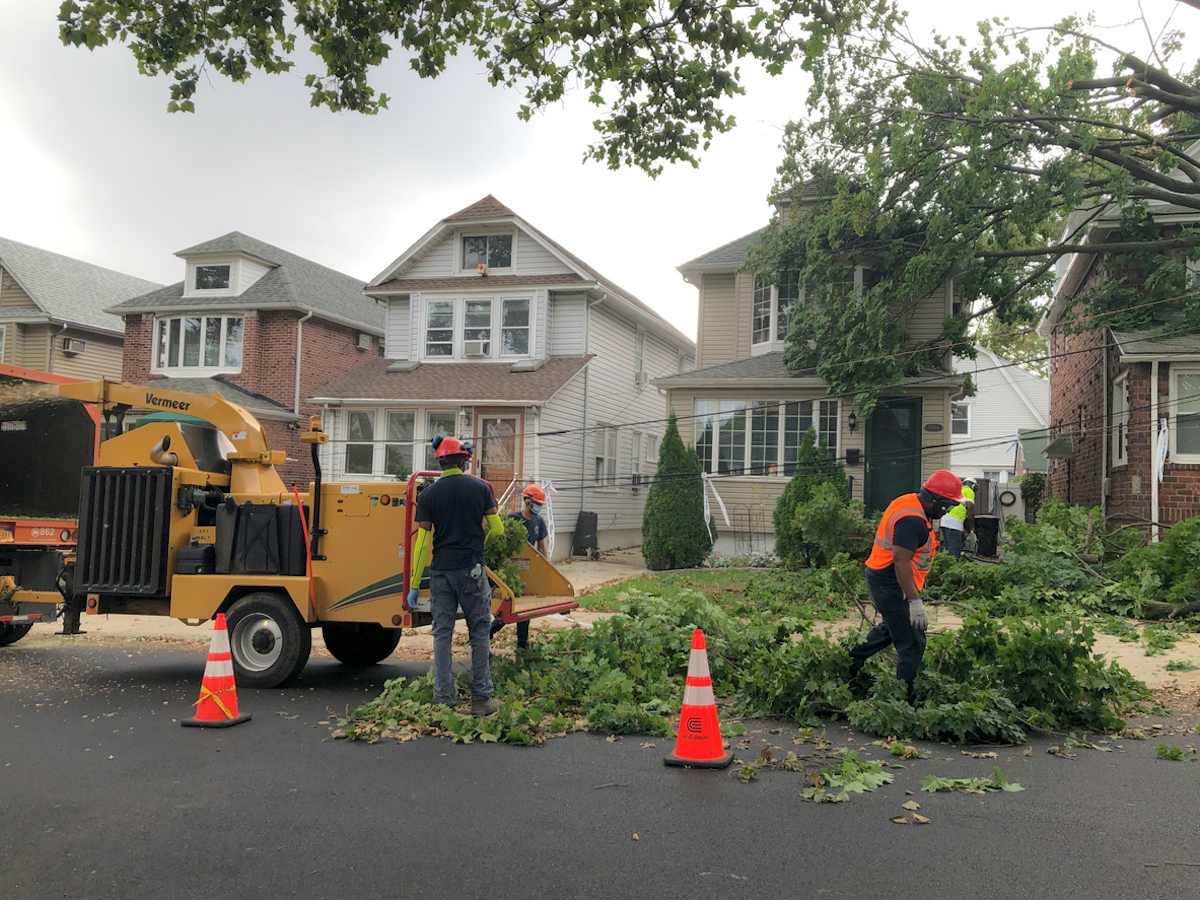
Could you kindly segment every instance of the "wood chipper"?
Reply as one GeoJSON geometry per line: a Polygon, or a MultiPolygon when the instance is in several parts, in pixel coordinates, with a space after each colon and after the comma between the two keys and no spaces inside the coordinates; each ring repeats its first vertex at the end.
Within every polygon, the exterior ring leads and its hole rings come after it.
{"type": "MultiPolygon", "coordinates": [[[[311,447],[315,477],[307,492],[287,488],[275,470],[285,453],[269,449],[261,424],[247,411],[223,398],[101,381],[60,386],[61,395],[96,405],[108,417],[120,419],[132,408],[155,410],[134,428],[101,443],[98,466],[84,468],[80,491],[78,548],[72,574],[75,597],[87,614],[124,613],[171,616],[197,625],[225,613],[238,683],[258,687],[279,686],[299,673],[309,658],[312,628],[320,625],[327,648],[342,663],[358,666],[377,663],[393,652],[404,629],[431,624],[427,588],[413,610],[405,602],[416,498],[435,473],[415,473],[406,483],[364,481],[323,483],[318,450],[328,439],[315,418],[301,439],[311,447]]],[[[514,558],[527,588],[520,598],[492,572],[494,614],[509,623],[576,608],[572,585],[531,546],[514,558]]]]}

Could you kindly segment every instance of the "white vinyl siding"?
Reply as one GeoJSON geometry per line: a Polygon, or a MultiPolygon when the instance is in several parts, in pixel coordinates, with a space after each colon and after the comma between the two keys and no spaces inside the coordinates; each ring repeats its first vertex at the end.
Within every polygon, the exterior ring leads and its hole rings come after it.
{"type": "Polygon", "coordinates": [[[556,257],[552,252],[523,230],[518,230],[517,235],[516,257],[514,261],[513,275],[550,275],[571,274],[574,270],[556,257]]]}
{"type": "Polygon", "coordinates": [[[410,358],[411,348],[411,323],[409,309],[410,299],[407,297],[389,299],[387,309],[384,356],[389,359],[406,360],[410,358]]]}
{"type": "Polygon", "coordinates": [[[442,278],[454,276],[455,240],[454,235],[448,235],[432,247],[424,256],[414,261],[408,269],[403,272],[402,278],[442,278]]]}
{"type": "Polygon", "coordinates": [[[584,352],[585,295],[581,294],[554,294],[549,304],[548,344],[548,355],[578,355],[584,352]]]}
{"type": "MultiPolygon", "coordinates": [[[[1049,386],[1047,382],[1017,367],[999,368],[1005,361],[980,348],[976,360],[957,358],[953,361],[954,372],[971,375],[976,388],[976,396],[965,402],[970,408],[969,436],[954,433],[952,420],[943,434],[927,433],[926,438],[938,438],[937,443],[951,443],[950,469],[962,477],[979,476],[985,470],[1013,471],[1015,466],[1017,431],[1046,428],[1049,414],[1049,386]]],[[[926,409],[926,422],[931,421],[926,409]]]]}
{"type": "Polygon", "coordinates": [[[245,290],[270,271],[270,267],[254,261],[245,259],[240,261],[238,277],[238,286],[239,292],[245,290]]]}

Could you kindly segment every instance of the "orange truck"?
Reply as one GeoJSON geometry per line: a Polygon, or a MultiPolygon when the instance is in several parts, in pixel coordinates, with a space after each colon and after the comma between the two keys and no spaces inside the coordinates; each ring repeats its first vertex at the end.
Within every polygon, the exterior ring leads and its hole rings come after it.
{"type": "Polygon", "coordinates": [[[96,464],[100,437],[100,414],[94,405],[62,401],[57,386],[79,380],[34,370],[0,364],[0,647],[24,638],[35,622],[54,621],[60,609],[65,609],[64,633],[78,633],[80,609],[70,609],[70,565],[78,535],[78,513],[82,469],[96,464]]]}

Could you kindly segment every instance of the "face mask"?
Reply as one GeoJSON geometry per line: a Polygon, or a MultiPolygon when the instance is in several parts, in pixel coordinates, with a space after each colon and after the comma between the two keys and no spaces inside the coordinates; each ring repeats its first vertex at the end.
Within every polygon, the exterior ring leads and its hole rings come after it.
{"type": "Polygon", "coordinates": [[[544,507],[542,504],[535,504],[537,503],[531,505],[531,512],[535,515],[539,515],[543,511],[544,507]]]}

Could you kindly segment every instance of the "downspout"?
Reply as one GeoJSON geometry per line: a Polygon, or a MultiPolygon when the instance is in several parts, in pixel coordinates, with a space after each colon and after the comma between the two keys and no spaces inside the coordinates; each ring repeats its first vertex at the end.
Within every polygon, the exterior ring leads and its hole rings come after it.
{"type": "Polygon", "coordinates": [[[1110,411],[1109,406],[1112,394],[1109,386],[1108,373],[1108,343],[1107,339],[1108,329],[1103,329],[1102,334],[1101,350],[1102,354],[1102,389],[1105,393],[1102,397],[1102,437],[1100,481],[1100,500],[1101,522],[1106,521],[1106,512],[1108,491],[1105,489],[1108,482],[1108,454],[1110,443],[1110,411]]]}
{"type": "Polygon", "coordinates": [[[1151,364],[1151,417],[1152,451],[1150,476],[1151,480],[1151,542],[1156,544],[1159,540],[1159,484],[1157,476],[1157,461],[1160,450],[1159,446],[1160,436],[1158,407],[1159,399],[1159,362],[1156,358],[1151,364]]]}
{"type": "MultiPolygon", "coordinates": [[[[52,335],[50,342],[49,354],[47,372],[54,373],[54,364],[56,340],[52,335]]],[[[57,339],[60,340],[68,327],[68,323],[64,321],[61,328],[57,339]]],[[[52,318],[50,323],[53,324],[52,318]]]]}
{"type": "Polygon", "coordinates": [[[302,337],[303,329],[303,324],[314,315],[314,311],[310,310],[307,314],[297,320],[297,336],[295,374],[294,403],[294,413],[298,418],[300,414],[301,370],[302,337]]]}
{"type": "Polygon", "coordinates": [[[540,468],[540,455],[541,407],[536,405],[533,409],[533,417],[535,422],[534,439],[533,478],[540,484],[543,478],[540,468]]]}

